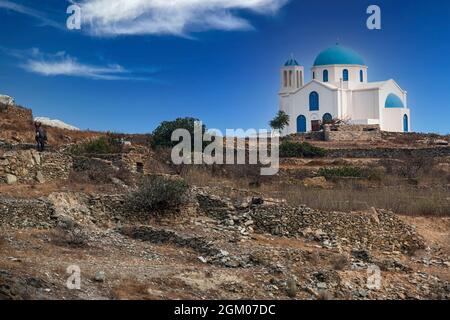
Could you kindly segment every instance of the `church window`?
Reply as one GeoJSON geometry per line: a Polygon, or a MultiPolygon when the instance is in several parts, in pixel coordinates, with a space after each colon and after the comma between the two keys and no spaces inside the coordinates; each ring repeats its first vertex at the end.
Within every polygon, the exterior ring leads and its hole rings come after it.
{"type": "Polygon", "coordinates": [[[311,92],[309,96],[309,107],[310,111],[315,111],[319,110],[319,95],[318,93],[314,91],[315,92],[311,92]]]}
{"type": "Polygon", "coordinates": [[[328,70],[324,70],[323,73],[323,82],[328,82],[329,78],[328,80],[328,70]]]}
{"type": "Polygon", "coordinates": [[[284,71],[284,87],[287,87],[288,83],[287,78],[287,71],[284,71]]]}
{"type": "Polygon", "coordinates": [[[313,72],[313,79],[315,79],[315,72],[313,72]]]}
{"type": "Polygon", "coordinates": [[[360,70],[360,82],[364,82],[364,77],[363,70],[360,70]]]}
{"type": "Polygon", "coordinates": [[[292,84],[292,79],[293,81],[292,76],[293,75],[292,71],[289,71],[289,85],[291,88],[292,84]]]}
{"type": "Polygon", "coordinates": [[[349,81],[349,71],[346,69],[344,69],[343,72],[343,81],[349,81]]]}

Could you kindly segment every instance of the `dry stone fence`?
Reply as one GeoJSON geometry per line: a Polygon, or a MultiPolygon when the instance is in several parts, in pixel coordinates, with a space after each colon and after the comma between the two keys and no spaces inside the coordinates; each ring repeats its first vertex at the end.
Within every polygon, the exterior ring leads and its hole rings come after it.
{"type": "Polygon", "coordinates": [[[0,151],[0,183],[16,184],[17,183],[25,183],[35,181],[42,183],[46,181],[50,181],[64,179],[68,179],[72,166],[72,159],[70,156],[57,152],[48,152],[40,153],[34,150],[18,150],[16,151],[8,151],[1,153],[0,151]]]}
{"type": "Polygon", "coordinates": [[[380,127],[379,125],[335,125],[325,124],[323,132],[325,141],[369,141],[380,140],[382,139],[380,127]]]}

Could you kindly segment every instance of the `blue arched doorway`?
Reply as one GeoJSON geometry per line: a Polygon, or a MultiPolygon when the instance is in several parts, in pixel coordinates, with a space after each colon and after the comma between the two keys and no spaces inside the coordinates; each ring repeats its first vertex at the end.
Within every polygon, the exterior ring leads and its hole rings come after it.
{"type": "Polygon", "coordinates": [[[297,132],[300,133],[305,133],[306,131],[306,117],[302,115],[299,115],[297,119],[297,132]]]}
{"type": "Polygon", "coordinates": [[[328,123],[332,122],[333,118],[331,114],[330,113],[326,113],[323,115],[322,122],[324,123],[328,123]]]}
{"type": "Polygon", "coordinates": [[[405,114],[403,118],[403,126],[404,132],[409,132],[409,125],[408,116],[405,114]]]}

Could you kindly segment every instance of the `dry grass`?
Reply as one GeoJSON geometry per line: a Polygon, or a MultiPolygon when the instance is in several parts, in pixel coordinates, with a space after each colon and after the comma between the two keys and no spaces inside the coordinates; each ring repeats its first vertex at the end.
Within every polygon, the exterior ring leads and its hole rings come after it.
{"type": "Polygon", "coordinates": [[[152,300],[158,297],[152,297],[149,292],[149,287],[135,279],[127,279],[122,281],[121,281],[120,285],[114,287],[111,291],[111,295],[113,299],[118,300],[152,300]]]}
{"type": "MultiPolygon", "coordinates": [[[[215,187],[219,186],[242,189],[246,189],[253,185],[257,184],[257,180],[256,175],[243,172],[242,173],[236,172],[230,172],[222,166],[221,168],[215,167],[208,168],[196,166],[185,166],[179,173],[189,185],[200,186],[206,186],[215,187]]],[[[233,166],[236,167],[244,167],[242,166],[233,166]]]]}
{"type": "Polygon", "coordinates": [[[116,193],[122,191],[117,185],[109,184],[101,184],[85,183],[70,181],[58,180],[60,181],[47,182],[43,184],[31,183],[32,184],[9,185],[0,184],[0,195],[3,197],[26,199],[30,199],[49,196],[52,192],[74,192],[97,193],[116,193]]]}
{"type": "Polygon", "coordinates": [[[263,193],[267,194],[273,197],[285,198],[289,204],[298,205],[304,204],[315,209],[331,211],[347,211],[364,210],[374,207],[382,209],[388,209],[400,214],[419,216],[450,216],[450,207],[449,190],[445,188],[429,188],[423,189],[413,186],[401,185],[393,187],[388,187],[370,188],[359,185],[355,185],[355,187],[338,187],[330,190],[322,189],[313,189],[300,186],[285,185],[273,186],[263,186],[263,193]]]}
{"type": "MultiPolygon", "coordinates": [[[[361,179],[342,179],[334,182],[332,189],[309,188],[304,186],[298,177],[291,183],[284,183],[276,180],[269,182],[264,182],[250,190],[269,197],[286,199],[290,205],[306,205],[315,209],[330,211],[340,211],[344,212],[366,210],[372,207],[391,210],[400,214],[415,216],[450,216],[450,200],[448,182],[449,175],[430,171],[427,175],[423,174],[414,181],[394,175],[387,175],[382,181],[372,182],[361,179]]],[[[244,175],[240,178],[235,176],[225,177],[214,174],[209,170],[196,167],[192,167],[181,173],[185,180],[191,185],[201,186],[220,187],[224,190],[228,188],[243,189],[249,189],[252,180],[244,175]]]]}

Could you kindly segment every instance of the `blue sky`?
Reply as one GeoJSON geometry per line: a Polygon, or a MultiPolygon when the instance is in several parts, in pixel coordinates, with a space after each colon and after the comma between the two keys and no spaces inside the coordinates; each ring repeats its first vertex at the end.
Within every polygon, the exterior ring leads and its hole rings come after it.
{"type": "MultiPolygon", "coordinates": [[[[297,0],[181,0],[179,6],[165,7],[162,0],[141,0],[132,2],[140,5],[117,9],[107,0],[80,0],[84,19],[81,30],[66,30],[65,25],[69,1],[57,0],[38,1],[0,0],[0,93],[14,96],[19,104],[33,109],[35,115],[56,118],[84,129],[106,130],[135,133],[150,132],[162,121],[190,115],[203,120],[209,128],[265,128],[278,109],[279,69],[292,53],[307,71],[306,80],[311,78],[309,70],[317,54],[337,41],[360,52],[369,68],[369,81],[394,79],[407,91],[413,131],[450,133],[450,2],[441,0],[416,1],[396,0],[375,1],[355,0],[338,1],[328,0],[303,1],[297,0]],[[366,8],[372,4],[380,5],[382,12],[382,30],[371,31],[366,28],[366,8]]],[[[123,0],[115,0],[118,4],[127,2],[123,0]]]]}

